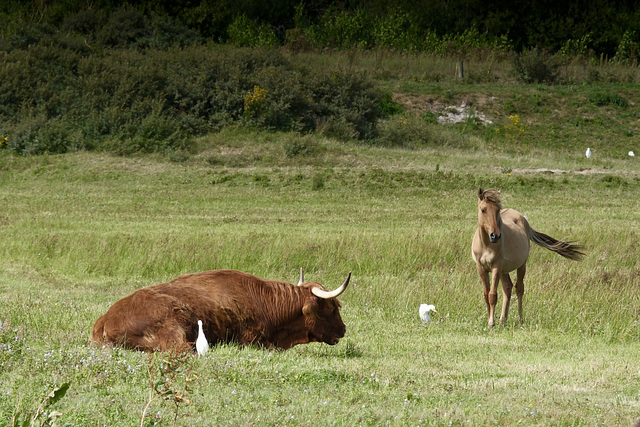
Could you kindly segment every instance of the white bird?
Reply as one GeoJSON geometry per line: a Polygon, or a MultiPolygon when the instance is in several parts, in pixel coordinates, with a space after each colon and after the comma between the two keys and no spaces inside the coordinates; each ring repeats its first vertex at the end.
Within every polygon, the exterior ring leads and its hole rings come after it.
{"type": "Polygon", "coordinates": [[[432,311],[437,314],[437,310],[436,310],[434,305],[425,304],[421,304],[419,309],[419,313],[421,318],[425,324],[429,322],[430,320],[430,314],[432,311]]]}
{"type": "Polygon", "coordinates": [[[198,324],[199,328],[198,335],[196,342],[196,347],[197,351],[200,356],[204,355],[208,350],[209,345],[203,331],[203,324],[201,320],[198,320],[198,324]]]}
{"type": "Polygon", "coordinates": [[[592,152],[590,148],[587,148],[586,152],[586,156],[587,158],[591,158],[592,152]]]}
{"type": "Polygon", "coordinates": [[[634,151],[629,151],[628,155],[632,157],[636,156],[635,155],[634,151]]]}

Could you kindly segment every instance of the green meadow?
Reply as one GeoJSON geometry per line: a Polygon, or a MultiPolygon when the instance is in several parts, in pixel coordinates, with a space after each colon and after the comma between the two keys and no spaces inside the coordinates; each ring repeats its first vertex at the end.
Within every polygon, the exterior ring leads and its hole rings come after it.
{"type": "MultiPolygon", "coordinates": [[[[0,422],[4,425],[193,425],[354,425],[473,426],[480,425],[629,426],[640,417],[640,245],[640,163],[626,152],[640,153],[636,104],[621,106],[606,100],[637,99],[638,90],[633,84],[567,86],[425,83],[408,77],[396,82],[383,72],[372,74],[378,84],[401,96],[405,110],[384,122],[387,144],[374,145],[317,134],[260,131],[237,125],[199,138],[193,151],[174,158],[152,154],[121,157],[101,152],[19,156],[0,150],[0,422]],[[114,302],[139,288],[170,280],[184,273],[227,267],[294,283],[302,266],[306,277],[333,289],[352,271],[352,284],[340,298],[347,335],[335,346],[313,343],[282,352],[220,344],[203,357],[98,348],[89,342],[92,325],[114,302]],[[476,224],[477,187],[502,189],[503,205],[523,212],[536,230],[586,246],[586,256],[582,262],[569,261],[539,247],[532,248],[525,280],[524,322],[520,324],[513,306],[508,324],[489,329],[480,281],[469,251],[476,224]],[[418,102],[443,105],[469,104],[495,121],[487,127],[471,119],[450,126],[436,122],[434,113],[414,110],[418,102]],[[426,326],[417,315],[420,303],[433,303],[439,311],[426,326]],[[595,154],[589,160],[583,154],[589,145],[595,154]]],[[[406,76],[414,71],[389,66],[390,74],[406,76]]]]}

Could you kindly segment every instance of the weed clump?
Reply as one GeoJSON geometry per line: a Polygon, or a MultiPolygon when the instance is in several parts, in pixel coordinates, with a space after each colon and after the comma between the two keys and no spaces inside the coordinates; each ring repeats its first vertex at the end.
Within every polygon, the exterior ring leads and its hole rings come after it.
{"type": "Polygon", "coordinates": [[[312,190],[317,191],[321,190],[325,188],[327,176],[323,173],[319,173],[315,175],[314,174],[312,181],[312,190]]]}
{"type": "Polygon", "coordinates": [[[628,101],[624,98],[616,94],[607,93],[603,93],[597,92],[589,95],[589,100],[597,106],[613,105],[624,108],[629,105],[628,101]]]}
{"type": "Polygon", "coordinates": [[[175,427],[179,414],[179,410],[183,406],[192,404],[188,396],[191,392],[191,388],[193,384],[199,378],[193,371],[192,356],[190,352],[168,352],[163,354],[159,353],[151,354],[149,356],[147,367],[149,377],[148,381],[149,385],[149,395],[145,406],[142,413],[142,418],[141,425],[143,425],[151,405],[157,398],[173,404],[173,424],[175,427]]]}
{"type": "Polygon", "coordinates": [[[290,134],[284,141],[283,145],[286,157],[293,158],[300,156],[309,156],[315,154],[319,151],[319,147],[317,141],[309,135],[301,136],[294,134],[290,134]]]}

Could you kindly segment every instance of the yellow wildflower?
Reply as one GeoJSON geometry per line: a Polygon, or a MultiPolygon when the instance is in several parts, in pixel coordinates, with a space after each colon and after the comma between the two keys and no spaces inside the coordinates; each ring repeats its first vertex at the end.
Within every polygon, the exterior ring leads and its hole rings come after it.
{"type": "Polygon", "coordinates": [[[514,114],[509,116],[510,123],[504,126],[504,130],[506,135],[511,138],[515,140],[519,140],[521,135],[525,133],[526,127],[521,121],[519,114],[514,114]]]}
{"type": "Polygon", "coordinates": [[[257,85],[255,85],[253,90],[246,95],[244,99],[245,109],[250,109],[257,106],[261,105],[266,98],[267,90],[257,85]]]}

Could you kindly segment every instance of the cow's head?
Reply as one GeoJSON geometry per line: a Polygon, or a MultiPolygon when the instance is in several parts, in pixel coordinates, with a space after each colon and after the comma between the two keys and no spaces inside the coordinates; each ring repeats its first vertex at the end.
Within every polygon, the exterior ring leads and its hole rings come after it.
{"type": "Polygon", "coordinates": [[[340,315],[340,310],[341,304],[336,298],[342,294],[349,284],[351,272],[341,286],[332,291],[327,291],[321,284],[314,282],[303,283],[302,270],[299,285],[309,289],[309,294],[306,298],[302,309],[309,342],[323,342],[332,345],[338,343],[339,339],[343,337],[346,329],[340,315]]]}

